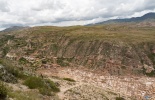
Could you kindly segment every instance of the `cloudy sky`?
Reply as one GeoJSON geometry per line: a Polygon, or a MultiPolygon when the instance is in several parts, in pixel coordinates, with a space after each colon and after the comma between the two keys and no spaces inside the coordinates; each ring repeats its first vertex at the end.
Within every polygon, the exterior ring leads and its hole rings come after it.
{"type": "Polygon", "coordinates": [[[146,13],[151,12],[155,12],[155,0],[0,0],[0,29],[16,25],[36,26],[37,25],[53,25],[60,26],[79,25],[83,25],[91,23],[94,23],[106,20],[113,18],[120,18],[133,17],[140,16],[146,13]]]}

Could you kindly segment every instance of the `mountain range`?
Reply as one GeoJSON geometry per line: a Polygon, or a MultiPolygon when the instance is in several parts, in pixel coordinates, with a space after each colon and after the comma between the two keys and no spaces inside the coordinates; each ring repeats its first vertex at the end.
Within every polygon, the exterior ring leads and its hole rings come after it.
{"type": "Polygon", "coordinates": [[[134,22],[138,23],[143,22],[153,22],[151,21],[155,22],[155,13],[148,13],[140,17],[124,18],[125,19],[113,19],[101,22],[93,24],[89,24],[89,25],[93,25],[104,24],[108,24],[121,23],[129,23],[134,22]]]}
{"type": "Polygon", "coordinates": [[[29,28],[28,26],[12,26],[8,28],[7,28],[1,31],[4,32],[9,32],[19,30],[29,28]]]}
{"type": "MultiPolygon", "coordinates": [[[[148,13],[140,17],[125,18],[123,19],[112,19],[105,21],[93,24],[89,24],[85,26],[97,25],[108,24],[112,24],[127,23],[138,23],[139,26],[139,23],[142,27],[142,25],[145,26],[149,26],[147,25],[151,26],[155,26],[155,13],[151,12],[153,13],[148,13]]],[[[6,32],[15,31],[17,30],[29,28],[28,26],[12,26],[3,30],[2,31],[2,32],[6,32]]]]}

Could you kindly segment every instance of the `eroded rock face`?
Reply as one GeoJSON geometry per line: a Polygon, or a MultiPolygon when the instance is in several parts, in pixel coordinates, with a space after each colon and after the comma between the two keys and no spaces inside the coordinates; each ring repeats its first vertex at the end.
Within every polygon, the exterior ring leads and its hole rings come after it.
{"type": "Polygon", "coordinates": [[[110,74],[118,75],[119,74],[121,75],[129,73],[136,74],[143,74],[143,68],[145,68],[145,65],[149,66],[152,70],[146,72],[148,73],[154,70],[154,64],[152,60],[154,60],[154,56],[148,56],[152,54],[152,53],[150,44],[145,44],[143,43],[139,44],[135,44],[117,43],[101,41],[84,41],[86,42],[80,41],[75,41],[74,43],[67,45],[63,44],[59,45],[59,49],[55,55],[64,58],[73,58],[71,61],[71,63],[79,65],[84,66],[91,68],[96,69],[98,68],[107,70],[110,74]]]}
{"type": "MultiPolygon", "coordinates": [[[[51,64],[55,63],[61,66],[75,66],[73,67],[83,66],[94,69],[99,69],[105,71],[106,71],[112,75],[120,75],[133,74],[140,75],[148,73],[152,73],[155,74],[154,68],[155,64],[155,43],[153,42],[140,42],[136,43],[132,42],[126,42],[121,40],[121,39],[116,41],[110,40],[98,39],[94,40],[84,39],[71,37],[63,35],[60,35],[60,36],[56,33],[50,33],[46,32],[48,33],[42,33],[32,34],[28,33],[22,34],[16,34],[16,36],[11,40],[12,42],[11,44],[7,44],[7,43],[10,39],[6,40],[6,43],[1,47],[4,49],[2,53],[3,53],[6,48],[7,52],[6,54],[14,53],[12,54],[17,55],[16,60],[26,56],[30,58],[37,58],[41,59],[43,58],[48,59],[47,64],[51,64]],[[6,47],[10,48],[9,49],[8,51],[6,47]],[[148,66],[150,67],[145,67],[148,66]]],[[[33,30],[32,33],[34,32],[33,30]]]]}
{"type": "Polygon", "coordinates": [[[16,83],[17,81],[17,79],[11,74],[6,70],[4,66],[0,65],[0,80],[1,80],[5,82],[12,83],[16,83]]]}

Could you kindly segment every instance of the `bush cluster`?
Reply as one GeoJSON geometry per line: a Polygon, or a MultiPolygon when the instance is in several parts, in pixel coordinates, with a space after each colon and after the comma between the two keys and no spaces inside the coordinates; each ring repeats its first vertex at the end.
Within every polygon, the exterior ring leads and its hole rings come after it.
{"type": "Polygon", "coordinates": [[[0,82],[0,100],[4,100],[7,96],[7,89],[5,85],[3,84],[5,83],[0,82]]]}
{"type": "Polygon", "coordinates": [[[14,66],[13,62],[9,61],[11,60],[4,59],[0,59],[0,65],[1,63],[4,67],[5,65],[5,70],[9,73],[16,77],[16,78],[25,79],[27,77],[22,70],[21,70],[17,67],[14,66]]]}
{"type": "Polygon", "coordinates": [[[116,100],[126,100],[122,97],[116,97],[116,100]]]}
{"type": "Polygon", "coordinates": [[[76,81],[70,78],[63,78],[63,79],[71,82],[75,82],[76,81]]]}
{"type": "Polygon", "coordinates": [[[41,94],[46,95],[51,95],[51,92],[59,92],[60,90],[53,81],[40,78],[41,77],[32,76],[28,78],[27,78],[24,83],[24,85],[28,86],[30,89],[38,89],[41,94]]]}

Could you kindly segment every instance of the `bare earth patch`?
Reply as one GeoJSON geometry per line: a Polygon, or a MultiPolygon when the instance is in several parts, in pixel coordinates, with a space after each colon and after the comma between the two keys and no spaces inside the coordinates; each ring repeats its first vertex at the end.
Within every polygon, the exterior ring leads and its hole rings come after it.
{"type": "Polygon", "coordinates": [[[77,98],[81,99],[90,99],[87,97],[95,98],[92,100],[106,100],[106,98],[112,100],[112,98],[116,97],[119,95],[127,99],[127,100],[131,100],[134,98],[138,99],[138,100],[142,99],[146,96],[150,96],[152,99],[153,100],[155,99],[155,79],[153,78],[144,77],[124,76],[118,76],[102,75],[102,73],[97,72],[85,69],[86,70],[84,70],[80,68],[65,68],[57,67],[59,68],[54,68],[55,72],[51,69],[38,70],[38,74],[42,74],[48,77],[56,76],[62,78],[71,78],[75,80],[77,82],[68,82],[62,79],[56,79],[55,81],[59,82],[61,92],[57,95],[63,100],[73,100],[71,99],[77,100],[77,98]],[[99,93],[99,88],[100,90],[100,94],[105,94],[101,96],[93,95],[90,94],[94,94],[99,93]],[[103,99],[97,99],[99,98],[105,98],[103,99]],[[108,93],[113,93],[109,95],[108,94],[108,93]]]}

